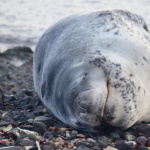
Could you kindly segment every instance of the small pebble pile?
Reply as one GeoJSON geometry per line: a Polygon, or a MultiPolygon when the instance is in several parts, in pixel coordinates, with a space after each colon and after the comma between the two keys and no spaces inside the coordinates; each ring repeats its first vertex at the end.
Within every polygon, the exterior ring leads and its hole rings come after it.
{"type": "Polygon", "coordinates": [[[108,127],[99,130],[99,132],[93,133],[88,133],[76,130],[64,124],[58,120],[54,118],[51,114],[48,114],[46,108],[42,104],[34,91],[32,73],[32,58],[33,54],[30,48],[24,47],[15,47],[17,48],[10,49],[3,53],[0,53],[0,150],[150,150],[150,125],[142,123],[136,124],[129,129],[124,131],[118,128],[108,127]]]}

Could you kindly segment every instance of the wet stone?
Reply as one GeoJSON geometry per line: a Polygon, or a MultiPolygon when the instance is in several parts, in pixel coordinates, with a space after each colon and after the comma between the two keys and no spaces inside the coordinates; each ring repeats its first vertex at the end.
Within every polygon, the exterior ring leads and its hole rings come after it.
{"type": "Polygon", "coordinates": [[[135,124],[133,127],[132,125],[132,130],[134,130],[137,134],[141,133],[146,136],[150,136],[150,125],[149,125],[142,123],[139,123],[135,124]]]}
{"type": "Polygon", "coordinates": [[[23,129],[29,130],[33,130],[33,126],[31,125],[21,125],[20,128],[23,129]]]}
{"type": "Polygon", "coordinates": [[[21,139],[19,143],[19,145],[24,146],[34,146],[35,144],[35,142],[31,140],[25,139],[21,139]]]}
{"type": "Polygon", "coordinates": [[[53,133],[50,131],[46,131],[44,135],[45,138],[49,139],[53,138],[53,133]]]}
{"type": "Polygon", "coordinates": [[[28,119],[27,122],[28,124],[32,124],[34,120],[32,119],[28,119]]]}
{"type": "Polygon", "coordinates": [[[19,143],[20,143],[20,140],[24,139],[28,139],[34,141],[38,140],[37,139],[37,137],[33,134],[28,134],[21,136],[17,138],[16,142],[19,143]]]}
{"type": "Polygon", "coordinates": [[[35,118],[34,121],[35,122],[42,122],[46,125],[47,129],[48,127],[53,125],[54,123],[54,122],[53,118],[49,117],[41,116],[39,116],[35,118]]]}
{"type": "Polygon", "coordinates": [[[26,115],[26,118],[29,119],[35,119],[37,117],[32,113],[30,113],[26,115]]]}
{"type": "Polygon", "coordinates": [[[44,135],[44,134],[46,130],[46,125],[42,122],[35,122],[34,121],[33,126],[34,131],[38,132],[40,135],[44,135]]]}
{"type": "Polygon", "coordinates": [[[109,135],[109,137],[113,139],[113,140],[117,140],[120,139],[120,135],[119,134],[115,132],[111,132],[109,135]]]}
{"type": "Polygon", "coordinates": [[[11,146],[7,147],[2,147],[4,148],[0,150],[25,150],[25,148],[20,146],[11,146]]]}
{"type": "Polygon", "coordinates": [[[98,142],[100,147],[105,148],[108,146],[113,146],[111,141],[108,137],[104,136],[99,136],[98,138],[98,142]]]}
{"type": "Polygon", "coordinates": [[[117,141],[115,145],[115,148],[119,150],[134,150],[134,149],[123,141],[117,141]]]}
{"type": "Polygon", "coordinates": [[[140,145],[139,148],[139,150],[150,150],[148,148],[142,145],[140,145]]]}
{"type": "Polygon", "coordinates": [[[126,132],[125,135],[125,139],[129,141],[131,141],[135,140],[136,137],[129,132],[126,132]]]}
{"type": "Polygon", "coordinates": [[[135,140],[138,146],[139,145],[145,145],[147,141],[147,140],[145,136],[139,136],[141,137],[137,137],[135,140]]]}
{"type": "Polygon", "coordinates": [[[81,146],[77,147],[77,150],[91,150],[91,148],[89,148],[83,145],[79,145],[81,146]]]}
{"type": "Polygon", "coordinates": [[[51,146],[47,145],[43,145],[45,146],[42,146],[42,150],[55,150],[55,148],[51,146]]]}

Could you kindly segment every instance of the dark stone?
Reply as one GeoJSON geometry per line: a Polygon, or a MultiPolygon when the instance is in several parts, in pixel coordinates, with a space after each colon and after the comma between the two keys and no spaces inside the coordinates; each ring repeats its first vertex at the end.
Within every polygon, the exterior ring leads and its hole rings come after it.
{"type": "Polygon", "coordinates": [[[34,120],[33,119],[29,119],[28,118],[27,123],[32,124],[34,120]]]}
{"type": "Polygon", "coordinates": [[[21,125],[20,128],[23,129],[29,130],[33,130],[33,126],[31,125],[21,125]]]}
{"type": "Polygon", "coordinates": [[[42,150],[54,150],[57,149],[53,147],[48,145],[44,145],[42,148],[42,150]]]}
{"type": "Polygon", "coordinates": [[[140,145],[139,148],[139,150],[150,150],[148,148],[142,145],[140,145]]]}
{"type": "Polygon", "coordinates": [[[32,146],[34,147],[29,148],[29,150],[38,150],[37,146],[32,146]]]}
{"type": "Polygon", "coordinates": [[[20,115],[15,115],[13,119],[14,121],[18,121],[21,117],[20,115]]]}
{"type": "Polygon", "coordinates": [[[145,145],[147,141],[147,140],[145,136],[139,136],[141,137],[137,137],[135,140],[138,146],[139,145],[145,145]]]}
{"type": "Polygon", "coordinates": [[[75,150],[91,150],[91,148],[89,148],[83,145],[82,145],[76,148],[78,149],[75,150]]]}
{"type": "Polygon", "coordinates": [[[13,95],[4,95],[5,101],[12,101],[16,100],[16,97],[13,95]]]}
{"type": "Polygon", "coordinates": [[[36,117],[36,119],[35,117],[34,122],[43,122],[46,126],[47,128],[53,125],[54,123],[54,119],[50,117],[40,116],[36,117]]]}
{"type": "Polygon", "coordinates": [[[105,148],[108,146],[113,146],[111,141],[108,137],[104,136],[99,136],[98,138],[98,142],[100,147],[105,148]]]}
{"type": "Polygon", "coordinates": [[[41,105],[37,107],[33,113],[34,115],[39,116],[44,114],[44,112],[43,111],[45,107],[42,105],[41,105]]]}
{"type": "Polygon", "coordinates": [[[29,119],[35,119],[37,117],[32,113],[30,113],[26,115],[26,118],[29,119]]]}
{"type": "Polygon", "coordinates": [[[138,123],[134,125],[134,127],[133,125],[131,129],[134,130],[137,135],[140,133],[144,134],[146,136],[150,136],[150,126],[146,124],[142,123],[138,123]]]}
{"type": "Polygon", "coordinates": [[[60,128],[66,128],[68,126],[62,122],[59,121],[55,123],[55,127],[60,128]]]}
{"type": "Polygon", "coordinates": [[[17,138],[16,143],[20,143],[20,139],[21,140],[25,138],[29,138],[29,140],[36,141],[37,139],[35,135],[33,134],[28,134],[21,136],[17,138]]]}
{"type": "Polygon", "coordinates": [[[94,146],[95,144],[95,142],[89,141],[80,141],[76,143],[75,146],[77,147],[84,146],[90,148],[94,146]]]}
{"type": "Polygon", "coordinates": [[[131,141],[135,140],[136,137],[129,132],[125,132],[125,139],[129,141],[131,141]]]}
{"type": "Polygon", "coordinates": [[[111,132],[109,135],[109,137],[113,139],[113,140],[117,140],[120,139],[120,135],[119,134],[115,132],[111,132]]]}
{"type": "Polygon", "coordinates": [[[35,131],[42,135],[43,136],[46,130],[46,125],[42,122],[37,122],[37,121],[33,123],[33,127],[34,131],[35,131]]]}
{"type": "Polygon", "coordinates": [[[23,123],[27,122],[26,121],[26,118],[25,117],[21,117],[18,122],[23,123]]]}
{"type": "Polygon", "coordinates": [[[25,150],[25,148],[20,146],[9,146],[11,147],[5,147],[7,148],[4,147],[0,149],[2,150],[25,150]]]}
{"type": "Polygon", "coordinates": [[[49,139],[53,138],[53,133],[50,131],[46,131],[44,135],[45,138],[49,139]]]}
{"type": "Polygon", "coordinates": [[[123,141],[117,141],[115,145],[115,149],[116,148],[119,150],[135,150],[123,141]]]}
{"type": "Polygon", "coordinates": [[[34,146],[35,144],[35,142],[31,140],[21,139],[20,140],[19,145],[24,146],[34,146]]]}

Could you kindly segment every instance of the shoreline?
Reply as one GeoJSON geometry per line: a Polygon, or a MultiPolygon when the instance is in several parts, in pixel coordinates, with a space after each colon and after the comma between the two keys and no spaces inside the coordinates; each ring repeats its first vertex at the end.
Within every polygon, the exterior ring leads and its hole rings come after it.
{"type": "Polygon", "coordinates": [[[0,53],[0,150],[27,150],[25,149],[34,150],[48,150],[52,149],[71,150],[77,149],[78,150],[88,150],[92,149],[97,150],[101,149],[110,150],[119,150],[150,149],[150,126],[146,124],[142,123],[137,124],[130,128],[124,131],[118,128],[109,127],[97,133],[88,133],[76,130],[66,125],[54,118],[49,114],[47,112],[46,108],[42,104],[34,91],[32,75],[32,64],[31,59],[33,55],[33,51],[27,47],[18,47],[9,49],[2,53],[0,53]]]}

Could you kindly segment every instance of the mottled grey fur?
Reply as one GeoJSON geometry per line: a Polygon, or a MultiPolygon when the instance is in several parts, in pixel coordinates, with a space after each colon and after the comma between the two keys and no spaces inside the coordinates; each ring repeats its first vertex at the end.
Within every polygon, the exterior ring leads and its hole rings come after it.
{"type": "Polygon", "coordinates": [[[146,121],[150,121],[150,62],[150,36],[148,32],[147,25],[141,17],[135,14],[126,11],[118,10],[112,11],[102,11],[75,15],[62,20],[48,29],[40,39],[36,47],[34,58],[34,65],[33,72],[35,89],[46,108],[56,117],[65,123],[77,129],[80,129],[92,131],[93,128],[105,123],[114,126],[120,127],[124,129],[128,128],[137,122],[146,121]]]}

